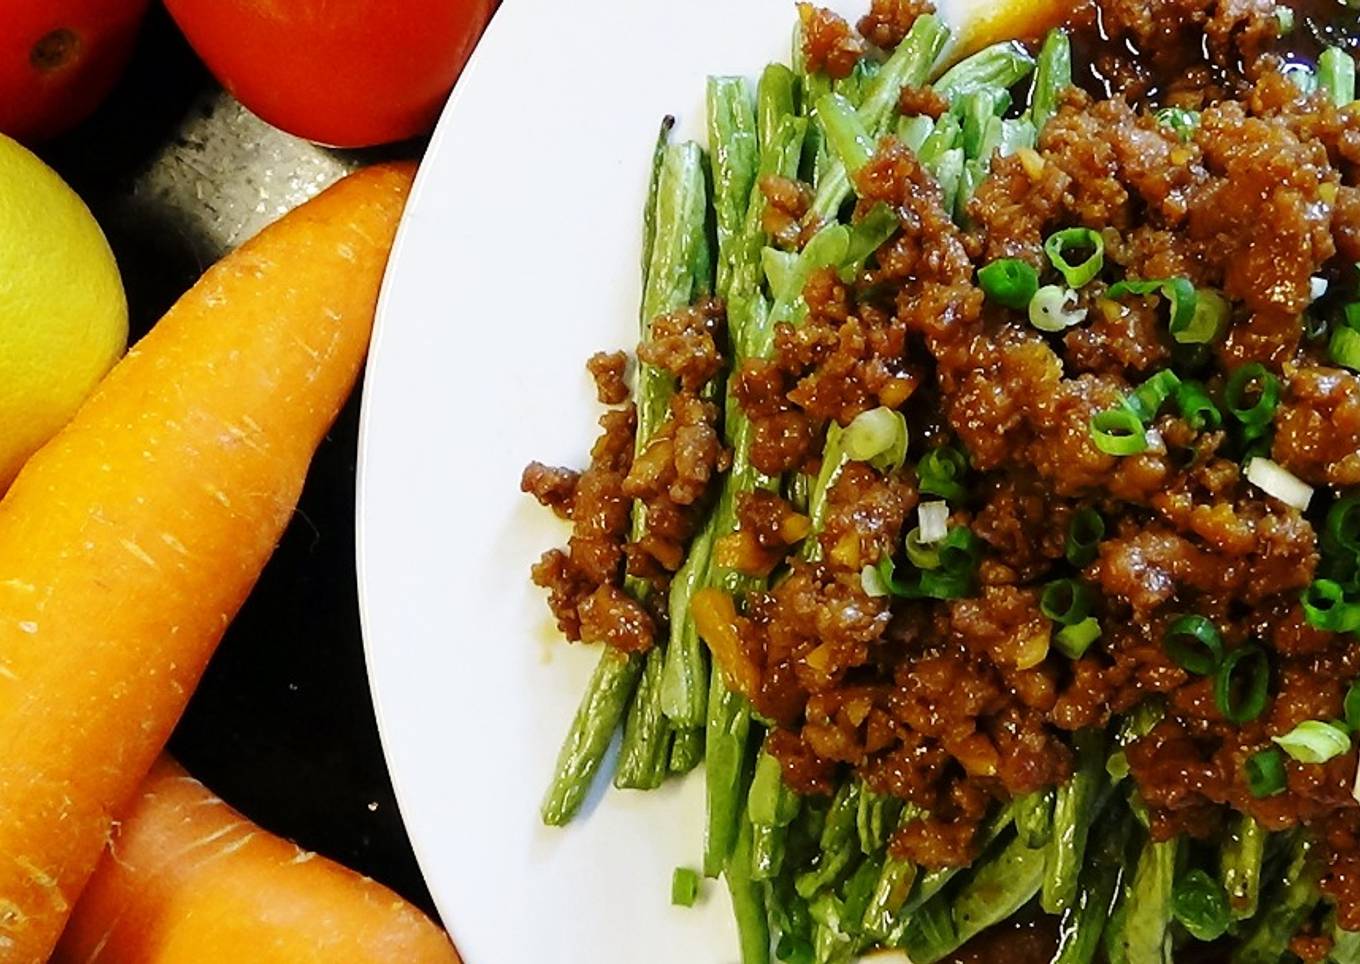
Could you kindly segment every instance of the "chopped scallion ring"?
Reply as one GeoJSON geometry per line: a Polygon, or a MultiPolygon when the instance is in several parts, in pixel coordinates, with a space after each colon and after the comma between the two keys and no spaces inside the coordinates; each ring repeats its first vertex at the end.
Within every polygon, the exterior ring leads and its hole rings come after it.
{"type": "Polygon", "coordinates": [[[1169,328],[1176,340],[1182,343],[1193,343],[1184,339],[1185,331],[1199,331],[1193,326],[1198,300],[1197,291],[1188,278],[1178,276],[1170,279],[1124,280],[1110,287],[1106,293],[1107,298],[1118,299],[1130,294],[1141,295],[1160,293],[1168,300],[1171,313],[1169,328]]]}
{"type": "Polygon", "coordinates": [[[891,594],[884,582],[877,567],[870,565],[865,565],[861,571],[861,588],[866,595],[872,598],[881,598],[891,594]]]}
{"type": "Polygon", "coordinates": [[[1283,791],[1286,785],[1285,755],[1277,748],[1272,747],[1258,752],[1247,759],[1245,768],[1248,787],[1252,795],[1259,799],[1275,795],[1283,791]]]}
{"type": "Polygon", "coordinates": [[[1099,412],[1090,421],[1090,431],[1096,445],[1101,451],[1114,456],[1129,456],[1145,452],[1149,446],[1146,431],[1141,419],[1127,408],[1122,407],[1099,412]]]}
{"type": "Polygon", "coordinates": [[[917,465],[918,491],[924,494],[936,495],[949,500],[960,501],[967,492],[959,481],[967,471],[967,461],[964,455],[952,446],[945,445],[929,450],[917,465]]]}
{"type": "Polygon", "coordinates": [[[1210,398],[1204,385],[1198,381],[1184,380],[1178,386],[1175,393],[1176,401],[1181,417],[1194,431],[1214,431],[1222,425],[1222,415],[1210,398]]]}
{"type": "Polygon", "coordinates": [[[1070,626],[1082,622],[1090,615],[1093,601],[1091,590],[1078,580],[1070,577],[1051,581],[1045,588],[1041,596],[1040,605],[1041,612],[1048,618],[1064,626],[1070,626]]]}
{"type": "Polygon", "coordinates": [[[1173,395],[1179,387],[1180,379],[1171,369],[1165,369],[1150,377],[1125,399],[1126,406],[1145,424],[1152,423],[1165,401],[1173,395]]]}
{"type": "Polygon", "coordinates": [[[1206,617],[1196,614],[1179,616],[1167,627],[1163,639],[1164,648],[1173,661],[1188,672],[1202,676],[1214,673],[1223,659],[1222,636],[1216,626],[1206,617]]]}
{"type": "Polygon", "coordinates": [[[1324,550],[1330,553],[1360,556],[1360,495],[1353,495],[1337,501],[1329,508],[1324,525],[1323,544],[1324,550]]]}
{"type": "Polygon", "coordinates": [[[919,569],[926,570],[937,569],[940,564],[940,555],[938,543],[926,543],[921,536],[921,531],[918,527],[911,530],[904,541],[906,554],[910,562],[919,569]]]}
{"type": "Polygon", "coordinates": [[[1308,509],[1314,489],[1270,459],[1255,456],[1248,459],[1245,472],[1247,480],[1275,498],[1300,511],[1308,509]]]}
{"type": "Polygon", "coordinates": [[[1225,388],[1225,401],[1230,412],[1241,424],[1252,427],[1260,427],[1269,423],[1273,418],[1279,402],[1280,386],[1278,378],[1259,363],[1249,363],[1238,368],[1230,375],[1225,388]]]}
{"type": "Polygon", "coordinates": [[[1304,592],[1302,599],[1302,606],[1306,620],[1310,626],[1324,631],[1344,633],[1360,630],[1360,605],[1347,599],[1344,588],[1334,580],[1322,578],[1314,580],[1304,592]]]}
{"type": "Polygon", "coordinates": [[[1088,617],[1079,623],[1063,627],[1054,638],[1054,644],[1058,650],[1071,659],[1079,659],[1101,635],[1101,629],[1096,617],[1088,617]]]}
{"type": "Polygon", "coordinates": [[[1333,332],[1328,346],[1329,356],[1333,362],[1353,371],[1360,372],[1360,331],[1348,326],[1339,326],[1333,332]]]}
{"type": "MultiPolygon", "coordinates": [[[[1183,344],[1208,344],[1214,341],[1225,328],[1231,310],[1229,302],[1215,290],[1205,288],[1196,290],[1192,289],[1193,307],[1189,320],[1178,325],[1175,317],[1177,313],[1173,306],[1173,319],[1169,329],[1174,341],[1183,344]]],[[[1189,282],[1185,279],[1176,279],[1188,286],[1189,282]]]]}
{"type": "Polygon", "coordinates": [[[942,501],[922,502],[918,509],[919,535],[921,542],[928,544],[944,541],[948,533],[948,527],[949,509],[947,503],[942,501]]]}
{"type": "Polygon", "coordinates": [[[676,867],[673,873],[671,892],[672,905],[686,907],[692,907],[697,899],[700,881],[698,873],[692,869],[684,867],[676,867]]]}
{"type": "Polygon", "coordinates": [[[1105,521],[1095,509],[1088,506],[1076,511],[1069,524],[1065,545],[1065,556],[1072,565],[1079,567],[1087,565],[1097,557],[1099,542],[1103,539],[1106,532],[1105,521]]]}
{"type": "Polygon", "coordinates": [[[1078,299],[1075,291],[1056,285],[1049,285],[1039,289],[1029,304],[1029,319],[1032,326],[1041,331],[1048,333],[1060,332],[1084,321],[1087,315],[1087,308],[1074,309],[1078,299]]]}
{"type": "Polygon", "coordinates": [[[905,457],[908,435],[905,417],[898,411],[881,406],[859,414],[844,431],[842,444],[847,455],[851,460],[872,462],[883,471],[890,471],[900,467],[905,457]]]}
{"type": "Polygon", "coordinates": [[[1168,107],[1158,110],[1154,115],[1160,124],[1172,130],[1182,142],[1188,142],[1193,136],[1199,125],[1199,116],[1196,112],[1182,108],[1174,107],[1168,107]]]}
{"type": "Polygon", "coordinates": [[[1061,230],[1050,236],[1045,243],[1044,250],[1052,266],[1060,272],[1071,289],[1080,288],[1095,278],[1104,267],[1104,239],[1100,233],[1089,228],[1078,227],[1061,230]],[[1084,260],[1071,264],[1070,256],[1089,251],[1084,260]]]}
{"type": "Polygon", "coordinates": [[[978,271],[979,285],[988,298],[1008,308],[1022,309],[1027,307],[1039,288],[1039,275],[1031,265],[1018,259],[1006,258],[993,261],[978,271]]]}
{"type": "Polygon", "coordinates": [[[1308,720],[1300,723],[1289,733],[1271,738],[1273,742],[1292,758],[1302,763],[1311,764],[1323,763],[1348,751],[1351,744],[1350,735],[1331,723],[1317,720],[1308,720]]]}
{"type": "Polygon", "coordinates": [[[1255,644],[1247,644],[1227,653],[1220,664],[1214,680],[1214,696],[1217,707],[1226,719],[1239,725],[1254,720],[1265,710],[1268,700],[1270,677],[1270,664],[1265,651],[1255,644]]]}

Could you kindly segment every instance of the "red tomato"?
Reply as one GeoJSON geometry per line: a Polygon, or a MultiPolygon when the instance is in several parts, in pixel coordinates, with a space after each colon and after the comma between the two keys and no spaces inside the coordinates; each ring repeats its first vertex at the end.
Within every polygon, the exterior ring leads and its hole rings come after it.
{"type": "Polygon", "coordinates": [[[395,141],[429,130],[491,13],[494,0],[167,0],[167,7],[201,57],[227,89],[259,116],[290,133],[333,146],[360,147],[395,141]]]}
{"type": "Polygon", "coordinates": [[[19,140],[36,141],[62,133],[88,116],[106,96],[127,63],[148,0],[0,0],[0,131],[19,140]]]}

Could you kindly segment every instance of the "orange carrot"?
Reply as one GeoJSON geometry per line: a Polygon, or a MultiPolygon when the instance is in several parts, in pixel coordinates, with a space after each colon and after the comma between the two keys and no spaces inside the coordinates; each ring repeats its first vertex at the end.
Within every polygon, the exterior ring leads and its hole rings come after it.
{"type": "Polygon", "coordinates": [[[53,959],[58,964],[134,964],[308,964],[312,962],[457,964],[458,957],[445,934],[421,912],[384,887],[326,859],[304,851],[248,822],[165,756],[156,765],[116,827],[108,847],[74,911],[53,959]]]}
{"type": "Polygon", "coordinates": [[[352,388],[366,350],[379,284],[413,173],[409,165],[370,168],[347,179],[288,216],[215,266],[119,364],[65,430],[32,457],[0,505],[0,960],[30,962],[46,957],[108,838],[111,816],[131,797],[161,751],[225,628],[248,595],[294,509],[312,454],[352,388]]]}

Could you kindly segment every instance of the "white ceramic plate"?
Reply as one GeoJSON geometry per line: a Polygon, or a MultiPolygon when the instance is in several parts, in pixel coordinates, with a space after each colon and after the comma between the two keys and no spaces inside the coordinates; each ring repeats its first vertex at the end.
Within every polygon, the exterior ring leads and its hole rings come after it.
{"type": "MultiPolygon", "coordinates": [[[[697,776],[652,793],[598,791],[570,829],[545,829],[537,807],[566,729],[598,652],[562,642],[528,573],[539,553],[564,541],[566,530],[517,489],[521,470],[531,460],[582,466],[600,414],[582,363],[595,350],[635,347],[641,210],[657,124],[668,111],[680,117],[679,137],[702,137],[704,76],[711,73],[755,73],[772,58],[786,61],[795,12],[791,0],[507,0],[488,30],[448,107],[419,176],[387,281],[365,392],[359,498],[359,568],[368,661],[386,752],[407,827],[443,918],[469,964],[536,962],[722,962],[735,960],[735,934],[725,887],[709,882],[695,910],[671,908],[668,885],[675,866],[699,866],[703,780],[697,776]]],[[[848,14],[868,9],[868,0],[833,3],[848,14]]]]}

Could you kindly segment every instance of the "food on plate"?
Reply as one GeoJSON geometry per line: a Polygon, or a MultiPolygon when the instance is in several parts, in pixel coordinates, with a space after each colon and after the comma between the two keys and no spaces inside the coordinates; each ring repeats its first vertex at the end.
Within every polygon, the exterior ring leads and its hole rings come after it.
{"type": "Polygon", "coordinates": [[[119,271],[102,231],[82,201],[55,173],[19,144],[0,134],[0,272],[0,424],[0,494],[8,486],[26,459],[69,420],[74,412],[123,353],[128,333],[127,307],[119,271]]]}
{"type": "Polygon", "coordinates": [[[193,961],[197,964],[306,964],[310,962],[403,962],[407,964],[456,964],[458,958],[448,939],[434,923],[387,888],[274,835],[248,821],[167,757],[159,760],[114,828],[108,847],[75,908],[53,958],[55,962],[137,961],[147,964],[193,961]]]}
{"type": "Polygon", "coordinates": [[[348,0],[342,4],[321,0],[292,0],[288,3],[262,3],[257,0],[168,0],[166,5],[192,45],[224,86],[264,120],[295,135],[337,147],[360,147],[393,142],[428,132],[491,14],[494,0],[405,0],[397,4],[375,0],[348,0]]]}
{"type": "Polygon", "coordinates": [[[0,943],[12,960],[41,960],[49,953],[110,832],[112,817],[130,799],[167,740],[222,633],[254,584],[293,512],[312,454],[351,390],[365,354],[383,270],[414,171],[409,165],[383,165],[354,174],[290,214],[211,268],[108,376],[68,426],[31,458],[0,505],[0,813],[0,943]]]}
{"type": "Polygon", "coordinates": [[[948,29],[924,4],[876,0],[858,25],[800,3],[792,66],[770,65],[752,91],[741,77],[708,80],[708,149],[660,135],[645,214],[641,336],[631,397],[624,354],[599,354],[588,364],[607,412],[584,471],[530,464],[521,487],[571,524],[571,540],[532,568],[564,636],[604,646],[542,806],[547,824],[571,820],[621,728],[614,785],[645,790],[705,762],[704,875],[727,879],[745,961],[843,962],[874,948],[900,949],[916,964],[950,959],[1081,962],[1360,960],[1360,788],[1353,734],[1360,725],[1360,123],[1351,54],[1356,17],[1339,9],[1201,0],[1102,0],[1034,43],[997,42],[940,71],[948,29]]]}
{"type": "Polygon", "coordinates": [[[85,119],[103,100],[119,78],[130,57],[141,21],[149,4],[147,0],[0,0],[0,22],[5,25],[0,37],[0,132],[27,142],[42,140],[66,131],[85,119]]]}

